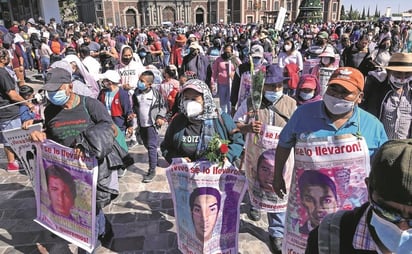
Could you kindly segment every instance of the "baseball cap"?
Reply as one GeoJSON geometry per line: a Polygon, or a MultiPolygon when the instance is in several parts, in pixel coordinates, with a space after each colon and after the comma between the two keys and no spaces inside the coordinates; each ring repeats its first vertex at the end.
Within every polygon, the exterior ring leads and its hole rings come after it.
{"type": "Polygon", "coordinates": [[[258,57],[263,58],[264,49],[263,48],[261,45],[255,45],[251,47],[250,54],[253,57],[258,57]]]}
{"type": "Polygon", "coordinates": [[[303,89],[307,88],[312,89],[316,89],[318,81],[317,80],[316,76],[310,74],[306,74],[301,77],[301,80],[302,84],[300,88],[303,89]]]}
{"type": "Polygon", "coordinates": [[[328,39],[329,36],[327,32],[326,31],[322,31],[318,33],[317,36],[318,37],[324,39],[328,39]]]}
{"type": "Polygon", "coordinates": [[[196,79],[190,79],[184,84],[181,91],[183,92],[188,89],[192,89],[202,94],[204,93],[203,87],[208,86],[202,80],[196,79]]]}
{"type": "Polygon", "coordinates": [[[364,77],[362,73],[358,70],[354,68],[350,67],[340,67],[334,71],[329,80],[328,85],[334,84],[338,84],[346,89],[351,92],[355,92],[357,90],[363,91],[364,85],[364,77]]]}
{"type": "Polygon", "coordinates": [[[61,86],[61,85],[71,83],[72,78],[71,73],[64,69],[60,68],[57,67],[50,70],[46,75],[46,82],[44,86],[44,90],[49,91],[54,91],[58,90],[61,86]]]}
{"type": "Polygon", "coordinates": [[[369,178],[369,192],[375,191],[384,199],[388,201],[392,201],[408,205],[412,205],[412,139],[403,139],[401,140],[391,140],[382,145],[374,157],[369,178]]]}
{"type": "Polygon", "coordinates": [[[99,79],[106,79],[112,81],[114,83],[120,83],[121,78],[118,72],[114,70],[108,70],[104,73],[99,75],[99,79]]]}
{"type": "Polygon", "coordinates": [[[196,50],[201,50],[201,46],[196,42],[192,42],[189,47],[189,48],[198,49],[196,50]]]}

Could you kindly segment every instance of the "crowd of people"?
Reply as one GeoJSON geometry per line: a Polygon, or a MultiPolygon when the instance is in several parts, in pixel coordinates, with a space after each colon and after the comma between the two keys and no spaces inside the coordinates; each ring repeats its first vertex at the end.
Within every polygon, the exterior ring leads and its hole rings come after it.
{"type": "MultiPolygon", "coordinates": [[[[361,234],[341,242],[341,253],[354,253],[354,249],[368,250],[372,253],[411,253],[412,175],[411,155],[412,119],[412,22],[341,22],[326,24],[285,24],[281,32],[267,25],[241,25],[227,24],[136,28],[106,27],[83,23],[57,24],[53,18],[48,24],[42,19],[16,22],[9,28],[1,27],[0,60],[0,130],[30,126],[35,121],[43,121],[45,131],[32,133],[33,141],[41,141],[47,138],[74,149],[78,155],[93,154],[99,159],[99,173],[97,198],[98,224],[104,225],[98,233],[102,241],[113,233],[104,216],[102,208],[118,195],[118,190],[107,185],[108,178],[114,181],[123,174],[132,162],[127,150],[143,144],[149,154],[148,172],[143,178],[143,183],[149,183],[155,178],[158,161],[158,133],[163,124],[167,126],[165,139],[161,141],[160,149],[165,159],[171,164],[173,158],[182,157],[189,162],[201,159],[209,140],[215,135],[230,141],[227,160],[238,166],[242,164],[245,134],[262,132],[262,125],[282,127],[271,173],[265,174],[267,188],[282,198],[289,192],[290,181],[284,179],[284,165],[294,147],[303,145],[311,139],[349,134],[357,135],[368,148],[367,160],[373,161],[368,187],[370,201],[350,215],[353,230],[363,230],[361,234]],[[32,100],[34,92],[26,83],[28,70],[37,72],[42,75],[47,102],[40,106],[32,100]],[[254,77],[259,71],[265,76],[259,108],[255,109],[250,105],[254,77]],[[391,228],[397,238],[397,242],[385,232],[385,228],[391,228]],[[403,186],[391,189],[384,182],[389,178],[394,186],[403,186]],[[363,220],[362,229],[358,228],[356,220],[363,220]],[[116,169],[118,174],[112,175],[110,169],[116,169]],[[370,244],[360,244],[361,239],[370,244]],[[260,115],[259,121],[252,115],[260,115]],[[112,146],[121,147],[113,151],[112,146]]],[[[306,253],[317,253],[321,235],[310,233],[312,229],[317,230],[326,215],[320,217],[319,202],[301,194],[302,201],[309,214],[307,222],[301,226],[301,232],[310,236],[306,253]]],[[[286,208],[283,212],[268,212],[270,246],[273,253],[281,253],[287,214],[286,208]]],[[[12,172],[21,168],[9,144],[1,137],[8,163],[7,170],[12,172]]],[[[337,204],[336,187],[332,182],[325,189],[333,203],[326,204],[333,213],[343,207],[337,204]]],[[[315,188],[309,173],[298,183],[291,182],[300,186],[302,192],[309,193],[315,188]]],[[[251,219],[260,220],[260,209],[252,206],[249,213],[251,219]]]]}

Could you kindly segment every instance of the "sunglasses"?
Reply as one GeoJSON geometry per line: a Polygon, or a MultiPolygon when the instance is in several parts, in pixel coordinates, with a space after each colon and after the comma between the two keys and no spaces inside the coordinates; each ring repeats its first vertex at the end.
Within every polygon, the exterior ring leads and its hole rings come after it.
{"type": "Polygon", "coordinates": [[[388,221],[392,223],[397,224],[401,222],[406,221],[408,222],[409,227],[412,227],[412,219],[406,219],[402,217],[399,213],[391,211],[389,211],[386,209],[380,206],[372,200],[371,202],[372,208],[379,216],[388,221]]]}

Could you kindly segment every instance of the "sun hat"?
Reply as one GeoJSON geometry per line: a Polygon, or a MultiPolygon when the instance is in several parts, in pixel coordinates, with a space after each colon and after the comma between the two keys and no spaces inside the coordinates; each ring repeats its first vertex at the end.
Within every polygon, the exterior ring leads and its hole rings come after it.
{"type": "Polygon", "coordinates": [[[54,91],[58,90],[61,86],[61,85],[71,83],[72,78],[71,73],[66,70],[62,68],[56,67],[58,68],[53,68],[47,72],[46,77],[46,82],[44,86],[44,90],[49,91],[54,91]]]}
{"type": "Polygon", "coordinates": [[[204,84],[204,82],[198,79],[190,79],[184,84],[181,91],[182,93],[187,90],[190,89],[192,89],[202,94],[204,93],[204,91],[202,87],[202,84],[204,84]]]}
{"type": "Polygon", "coordinates": [[[384,67],[385,69],[394,71],[405,72],[412,72],[412,53],[393,53],[389,61],[388,66],[384,67]]]}
{"type": "Polygon", "coordinates": [[[287,79],[288,79],[288,77],[284,77],[282,69],[280,68],[278,64],[272,64],[266,67],[265,84],[274,84],[282,82],[287,79]]]}
{"type": "Polygon", "coordinates": [[[114,70],[108,70],[104,73],[99,75],[99,79],[106,79],[111,81],[112,82],[117,84],[120,83],[121,79],[121,78],[118,72],[114,70]]]}
{"type": "Polygon", "coordinates": [[[333,49],[334,48],[329,47],[325,47],[327,48],[318,56],[321,57],[330,57],[335,58],[335,53],[333,49]]]}
{"type": "Polygon", "coordinates": [[[255,44],[257,45],[252,46],[250,51],[250,55],[253,57],[258,57],[263,58],[264,49],[263,48],[261,45],[255,44]]]}
{"type": "Polygon", "coordinates": [[[332,84],[337,84],[343,87],[348,90],[348,91],[353,92],[357,90],[363,91],[364,85],[364,77],[362,73],[358,70],[354,68],[350,67],[339,67],[339,68],[335,70],[332,74],[328,83],[328,86],[332,84]]]}
{"type": "Polygon", "coordinates": [[[384,199],[388,201],[392,201],[412,206],[412,139],[404,139],[402,140],[391,140],[382,145],[374,157],[371,167],[371,171],[369,177],[369,192],[375,191],[384,199]]]}

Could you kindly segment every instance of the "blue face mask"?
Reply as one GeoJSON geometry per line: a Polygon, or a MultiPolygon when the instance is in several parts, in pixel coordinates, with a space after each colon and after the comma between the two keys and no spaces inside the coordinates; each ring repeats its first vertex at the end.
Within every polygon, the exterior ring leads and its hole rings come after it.
{"type": "Polygon", "coordinates": [[[261,65],[262,61],[262,59],[257,57],[258,58],[253,57],[252,59],[253,63],[255,66],[260,65],[261,65]]]}
{"type": "Polygon", "coordinates": [[[69,100],[70,96],[66,95],[66,90],[57,90],[59,91],[50,92],[46,92],[46,96],[49,101],[53,104],[58,106],[62,106],[63,105],[69,100]]]}
{"type": "Polygon", "coordinates": [[[314,91],[309,93],[301,92],[300,91],[299,95],[304,101],[305,99],[305,101],[310,99],[313,98],[314,94],[314,91]]]}
{"type": "Polygon", "coordinates": [[[138,81],[137,87],[140,91],[144,91],[146,88],[146,87],[145,83],[144,83],[140,81],[138,81]]]}
{"type": "Polygon", "coordinates": [[[144,51],[140,51],[139,54],[139,56],[143,58],[144,57],[146,57],[147,53],[144,51]]]}
{"type": "Polygon", "coordinates": [[[412,249],[412,229],[405,230],[401,230],[398,226],[382,218],[373,211],[371,220],[371,224],[375,229],[377,235],[386,248],[392,252],[399,253],[409,253],[412,249]]]}
{"type": "Polygon", "coordinates": [[[264,96],[268,101],[272,102],[272,103],[276,101],[283,95],[283,91],[281,90],[277,92],[273,91],[265,91],[264,96]]]}

